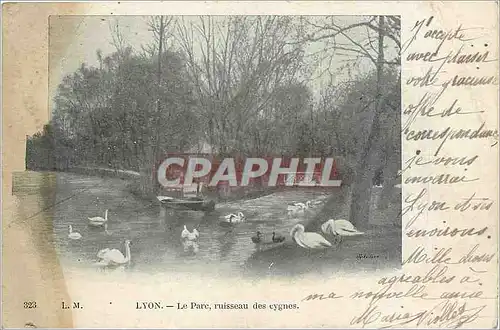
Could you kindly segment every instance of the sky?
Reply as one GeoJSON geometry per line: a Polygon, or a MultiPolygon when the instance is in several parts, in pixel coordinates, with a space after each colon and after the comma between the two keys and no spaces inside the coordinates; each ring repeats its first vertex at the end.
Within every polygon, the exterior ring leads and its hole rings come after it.
{"type": "MultiPolygon", "coordinates": [[[[141,44],[146,44],[152,41],[152,34],[148,29],[146,16],[51,16],[49,21],[50,27],[49,41],[50,63],[50,84],[49,89],[50,95],[54,96],[57,87],[63,77],[77,70],[82,63],[98,66],[96,52],[99,48],[105,56],[115,51],[112,41],[112,27],[118,25],[128,44],[137,50],[141,50],[141,44]]],[[[336,74],[337,79],[342,80],[348,74],[340,67],[345,63],[341,61],[344,57],[328,64],[336,74]]],[[[349,24],[360,21],[360,16],[339,16],[337,22],[349,24]]],[[[358,70],[363,72],[373,68],[372,64],[367,60],[360,63],[358,70]]],[[[306,51],[313,52],[320,49],[325,45],[318,43],[309,47],[306,51]]],[[[313,92],[324,82],[318,80],[313,83],[313,92]]],[[[198,19],[194,16],[184,16],[185,21],[198,19]]],[[[360,32],[359,38],[365,38],[364,32],[360,32]]]]}

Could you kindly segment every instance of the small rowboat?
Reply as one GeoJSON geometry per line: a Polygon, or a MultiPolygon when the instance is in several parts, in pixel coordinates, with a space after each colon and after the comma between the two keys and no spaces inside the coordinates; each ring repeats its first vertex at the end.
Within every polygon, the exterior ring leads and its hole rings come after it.
{"type": "Polygon", "coordinates": [[[185,198],[183,199],[179,198],[175,198],[167,196],[157,196],[157,198],[163,207],[170,209],[182,210],[203,211],[209,212],[215,210],[215,202],[211,200],[206,200],[202,198],[197,197],[185,198]]]}

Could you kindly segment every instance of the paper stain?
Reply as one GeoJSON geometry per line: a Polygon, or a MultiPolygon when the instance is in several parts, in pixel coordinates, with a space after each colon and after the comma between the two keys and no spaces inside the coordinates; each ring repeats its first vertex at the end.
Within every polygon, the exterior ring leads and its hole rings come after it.
{"type": "MultiPolygon", "coordinates": [[[[48,23],[50,15],[84,13],[84,9],[87,4],[77,3],[8,3],[2,5],[3,33],[3,108],[9,111],[3,111],[2,138],[3,181],[2,190],[3,281],[9,285],[3,286],[2,304],[3,303],[2,327],[11,328],[36,327],[51,328],[73,328],[72,311],[63,311],[60,307],[63,300],[70,301],[61,267],[54,247],[46,236],[47,230],[51,230],[52,222],[52,212],[43,212],[30,219],[25,219],[37,211],[27,204],[34,205],[42,192],[34,187],[35,195],[17,196],[12,193],[14,173],[25,170],[25,157],[18,154],[26,149],[26,135],[34,133],[42,128],[49,118],[50,111],[48,107],[48,23]],[[24,302],[36,302],[36,308],[28,309],[23,308],[24,302]]],[[[62,36],[61,49],[75,37],[70,29],[62,36]]],[[[61,60],[54,56],[54,61],[61,60]]]]}

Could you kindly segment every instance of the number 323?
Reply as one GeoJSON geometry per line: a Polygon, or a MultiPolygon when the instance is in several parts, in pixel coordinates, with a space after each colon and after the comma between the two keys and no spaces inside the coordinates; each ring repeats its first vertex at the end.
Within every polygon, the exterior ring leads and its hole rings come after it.
{"type": "Polygon", "coordinates": [[[23,307],[26,309],[32,309],[37,307],[37,305],[35,301],[26,301],[23,303],[23,307]]]}

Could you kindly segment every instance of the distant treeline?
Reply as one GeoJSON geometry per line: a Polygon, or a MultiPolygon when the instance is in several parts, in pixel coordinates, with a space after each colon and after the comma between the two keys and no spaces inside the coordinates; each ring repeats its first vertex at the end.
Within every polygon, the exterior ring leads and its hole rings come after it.
{"type": "MultiPolygon", "coordinates": [[[[162,104],[158,114],[148,94],[154,87],[154,68],[158,65],[153,61],[129,53],[128,60],[112,69],[105,66],[101,69],[82,65],[77,72],[65,78],[58,90],[52,120],[27,140],[27,169],[63,170],[76,166],[96,166],[140,171],[145,161],[151,165],[149,152],[157,147],[160,157],[168,152],[196,151],[198,146],[209,146],[213,152],[219,151],[229,155],[259,156],[266,155],[281,155],[291,157],[354,157],[367,133],[366,120],[373,108],[374,74],[359,76],[356,80],[323,90],[322,96],[316,103],[311,96],[311,91],[305,86],[297,84],[280,87],[268,109],[243,123],[236,124],[241,132],[226,140],[222,136],[228,134],[222,130],[211,130],[209,135],[204,129],[208,126],[189,86],[188,82],[182,81],[182,73],[169,69],[176,64],[180,65],[180,55],[167,53],[165,57],[164,73],[170,87],[161,92],[162,104]],[[111,87],[114,81],[116,86],[107,91],[102,86],[111,87]],[[149,80],[145,79],[148,73],[152,76],[149,80]],[[335,98],[327,96],[335,92],[335,98]],[[137,72],[138,66],[145,70],[137,72]],[[158,146],[154,141],[161,141],[158,146]]],[[[399,87],[394,76],[387,80],[390,105],[385,107],[380,125],[374,128],[381,132],[378,147],[382,153],[399,153],[400,141],[398,130],[400,121],[399,87]]],[[[240,109],[234,108],[231,115],[235,115],[240,109]]],[[[119,58],[117,52],[110,57],[119,58]]],[[[112,65],[110,58],[105,62],[112,65]]]]}

